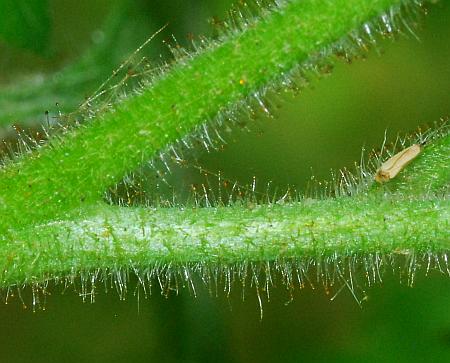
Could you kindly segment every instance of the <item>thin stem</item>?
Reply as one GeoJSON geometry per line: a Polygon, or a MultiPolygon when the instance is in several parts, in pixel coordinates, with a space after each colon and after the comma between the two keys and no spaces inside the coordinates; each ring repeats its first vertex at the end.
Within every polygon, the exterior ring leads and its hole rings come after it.
{"type": "MultiPolygon", "coordinates": [[[[229,263],[234,264],[250,261],[268,262],[288,258],[298,258],[333,255],[343,257],[357,253],[382,253],[407,255],[419,252],[442,253],[450,248],[448,233],[450,210],[450,200],[428,193],[423,196],[408,197],[401,192],[393,193],[389,185],[375,185],[369,193],[332,199],[314,200],[305,199],[294,203],[276,203],[267,205],[196,208],[128,208],[108,206],[101,204],[92,206],[80,212],[78,217],[48,222],[36,226],[8,232],[8,242],[0,246],[2,281],[3,286],[33,282],[41,282],[49,278],[63,278],[79,271],[125,269],[133,268],[136,272],[157,265],[179,265],[197,263],[229,263]]],[[[441,158],[449,154],[450,136],[436,142],[446,147],[429,147],[415,163],[415,167],[420,170],[425,164],[435,171],[433,175],[440,175],[441,158]],[[430,163],[431,155],[435,161],[430,163]]],[[[408,181],[412,183],[422,179],[421,172],[400,174],[398,184],[402,185],[408,181]]]]}
{"type": "Polygon", "coordinates": [[[376,30],[391,32],[395,19],[386,14],[397,14],[403,1],[395,0],[344,0],[334,1],[310,0],[285,1],[278,7],[253,21],[244,22],[218,43],[211,43],[195,55],[180,59],[169,71],[154,79],[151,85],[142,89],[139,94],[127,98],[108,112],[101,114],[86,125],[73,130],[61,139],[53,138],[47,145],[0,170],[0,212],[3,217],[0,221],[0,231],[62,217],[68,211],[99,200],[107,188],[120,180],[126,172],[134,169],[142,162],[150,159],[169,145],[186,137],[196,128],[221,113],[234,108],[243,100],[259,94],[262,89],[289,79],[289,74],[301,64],[324,53],[336,42],[364,23],[376,30]],[[382,21],[381,25],[369,23],[381,15],[382,21]]]}
{"type": "MultiPolygon", "coordinates": [[[[449,202],[446,198],[450,136],[446,134],[430,143],[412,164],[393,181],[382,185],[373,184],[373,179],[362,174],[358,190],[364,190],[351,197],[251,206],[234,205],[229,207],[152,209],[111,207],[101,203],[103,192],[124,175],[172,144],[185,138],[205,122],[238,108],[239,104],[253,97],[259,102],[263,90],[290,80],[294,70],[313,65],[351,32],[363,25],[370,42],[374,30],[391,33],[402,2],[393,0],[291,0],[252,21],[244,21],[219,42],[212,42],[194,54],[180,59],[171,69],[157,77],[150,84],[85,124],[4,166],[0,171],[0,266],[2,286],[44,281],[92,270],[103,271],[115,268],[144,268],[161,263],[173,264],[218,262],[269,261],[285,258],[315,257],[329,254],[376,253],[406,254],[418,251],[445,252],[449,248],[448,235],[449,202]]],[[[363,46],[364,40],[355,31],[352,37],[359,46],[363,46]]]]}

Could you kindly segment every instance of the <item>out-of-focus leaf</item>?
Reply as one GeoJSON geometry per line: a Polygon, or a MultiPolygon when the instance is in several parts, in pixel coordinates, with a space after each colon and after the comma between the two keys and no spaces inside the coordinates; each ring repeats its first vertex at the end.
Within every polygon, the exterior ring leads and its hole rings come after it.
{"type": "Polygon", "coordinates": [[[48,0],[28,1],[30,0],[0,0],[0,40],[4,41],[11,45],[33,51],[40,54],[45,53],[49,41],[51,24],[48,4],[48,0]]]}

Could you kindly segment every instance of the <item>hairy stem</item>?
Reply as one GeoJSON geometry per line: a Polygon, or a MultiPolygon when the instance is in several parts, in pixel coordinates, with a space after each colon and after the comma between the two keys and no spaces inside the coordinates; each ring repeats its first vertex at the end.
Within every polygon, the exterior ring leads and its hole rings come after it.
{"type": "Polygon", "coordinates": [[[369,192],[350,197],[316,200],[305,199],[294,203],[277,203],[265,205],[198,208],[132,208],[114,207],[98,204],[82,210],[77,217],[49,222],[19,230],[12,230],[7,234],[8,242],[0,246],[2,274],[1,282],[3,286],[44,281],[49,278],[64,278],[77,271],[97,269],[108,270],[133,267],[138,270],[160,264],[178,265],[196,263],[238,263],[248,261],[271,261],[283,259],[333,255],[343,257],[357,253],[381,253],[414,254],[418,252],[442,253],[450,248],[448,237],[450,206],[449,200],[426,190],[425,195],[405,196],[400,186],[410,183],[414,185],[428,185],[423,176],[429,177],[439,189],[448,182],[448,168],[442,168],[442,159],[450,154],[450,135],[429,146],[414,164],[414,168],[402,173],[392,185],[374,185],[369,192]]]}
{"type": "Polygon", "coordinates": [[[441,252],[449,248],[448,233],[449,201],[439,199],[402,201],[391,198],[342,198],[282,205],[261,205],[251,209],[232,207],[178,210],[156,210],[99,206],[86,213],[83,218],[53,222],[15,232],[10,236],[15,242],[2,246],[3,266],[2,284],[6,286],[26,282],[40,282],[49,276],[64,277],[74,271],[97,269],[130,268],[143,268],[157,264],[224,263],[238,263],[248,261],[271,261],[287,258],[300,258],[334,254],[342,256],[354,253],[392,253],[441,252]],[[413,226],[405,229],[405,222],[416,220],[413,226]]]}
{"type": "MultiPolygon", "coordinates": [[[[88,270],[136,267],[162,263],[272,261],[276,259],[323,255],[379,252],[404,253],[419,251],[443,252],[449,248],[447,235],[449,207],[444,188],[448,185],[448,168],[445,162],[449,154],[450,136],[446,134],[427,145],[421,155],[392,183],[372,186],[352,197],[252,206],[234,206],[199,209],[154,209],[110,207],[100,203],[104,191],[131,170],[177,141],[182,140],[206,122],[234,109],[244,100],[254,97],[258,102],[262,89],[282,84],[293,70],[329,52],[330,47],[363,24],[369,37],[378,25],[370,22],[381,15],[383,30],[390,33],[393,19],[385,14],[395,14],[403,2],[392,0],[347,0],[343,1],[292,0],[231,32],[219,42],[210,44],[195,54],[180,59],[168,70],[154,78],[150,84],[85,124],[60,137],[54,137],[45,145],[6,164],[0,171],[0,266],[2,286],[42,281],[88,270]]],[[[360,183],[366,187],[368,180],[361,177],[360,183]]]]}
{"type": "Polygon", "coordinates": [[[107,187],[120,180],[123,175],[171,144],[183,138],[206,121],[235,106],[237,102],[257,94],[262,89],[281,80],[298,65],[321,52],[356,28],[391,9],[394,13],[402,2],[397,0],[355,0],[347,1],[296,0],[287,2],[260,18],[225,37],[222,42],[211,44],[194,56],[182,59],[167,72],[156,78],[150,86],[141,90],[140,94],[128,98],[114,107],[111,111],[101,114],[87,125],[77,129],[61,139],[54,138],[42,148],[4,168],[0,172],[0,212],[4,217],[0,222],[0,231],[10,227],[34,223],[61,217],[67,211],[99,200],[107,187]]]}

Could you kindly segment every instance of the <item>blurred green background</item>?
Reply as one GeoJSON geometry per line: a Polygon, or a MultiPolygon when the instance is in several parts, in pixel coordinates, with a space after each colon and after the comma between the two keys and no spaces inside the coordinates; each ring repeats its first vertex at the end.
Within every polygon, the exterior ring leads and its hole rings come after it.
{"type": "MultiPolygon", "coordinates": [[[[155,289],[151,298],[139,300],[132,294],[137,281],[130,281],[130,292],[124,302],[113,292],[99,292],[96,304],[83,303],[81,298],[69,291],[62,295],[60,287],[50,288],[51,295],[47,296],[44,311],[32,312],[30,292],[26,293],[27,310],[16,297],[0,305],[0,362],[145,362],[199,362],[203,361],[244,362],[358,361],[371,362],[450,362],[450,279],[434,271],[427,278],[422,270],[413,289],[400,284],[398,276],[386,276],[383,284],[367,290],[368,297],[361,310],[345,288],[332,303],[322,288],[298,290],[292,303],[283,286],[272,289],[270,303],[264,302],[264,318],[261,322],[256,293],[248,291],[244,302],[237,286],[230,296],[211,297],[200,283],[197,298],[185,291],[166,299],[155,289]]],[[[244,184],[256,177],[258,187],[264,190],[268,180],[281,189],[292,186],[302,190],[312,174],[321,179],[330,177],[330,169],[349,167],[360,158],[362,146],[368,149],[380,147],[386,128],[389,140],[394,140],[397,133],[409,131],[448,115],[450,102],[450,4],[446,0],[433,6],[417,31],[420,41],[411,36],[380,42],[378,51],[373,50],[352,64],[337,63],[331,76],[312,81],[311,86],[297,94],[276,94],[273,119],[259,114],[255,121],[242,119],[253,131],[249,133],[237,129],[225,135],[229,141],[220,152],[193,151],[199,163],[215,173],[220,172],[229,179],[244,184]]],[[[199,35],[214,36],[232,1],[143,0],[89,1],[62,0],[46,1],[0,0],[0,121],[2,137],[11,137],[7,124],[32,125],[44,121],[44,112],[71,111],[103,81],[119,64],[151,34],[167,22],[169,27],[143,52],[152,59],[168,59],[169,53],[162,40],[171,41],[172,33],[181,45],[188,44],[188,39],[199,35]]],[[[184,188],[203,179],[194,168],[173,170],[170,182],[177,188],[184,188]]]]}

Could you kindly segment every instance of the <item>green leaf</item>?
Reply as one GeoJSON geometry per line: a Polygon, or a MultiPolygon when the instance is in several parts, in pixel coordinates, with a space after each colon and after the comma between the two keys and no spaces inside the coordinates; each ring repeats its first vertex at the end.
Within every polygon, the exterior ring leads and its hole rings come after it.
{"type": "Polygon", "coordinates": [[[48,1],[46,0],[35,1],[17,0],[0,0],[0,39],[11,45],[29,50],[42,54],[46,51],[50,37],[51,19],[50,20],[48,1]]]}

